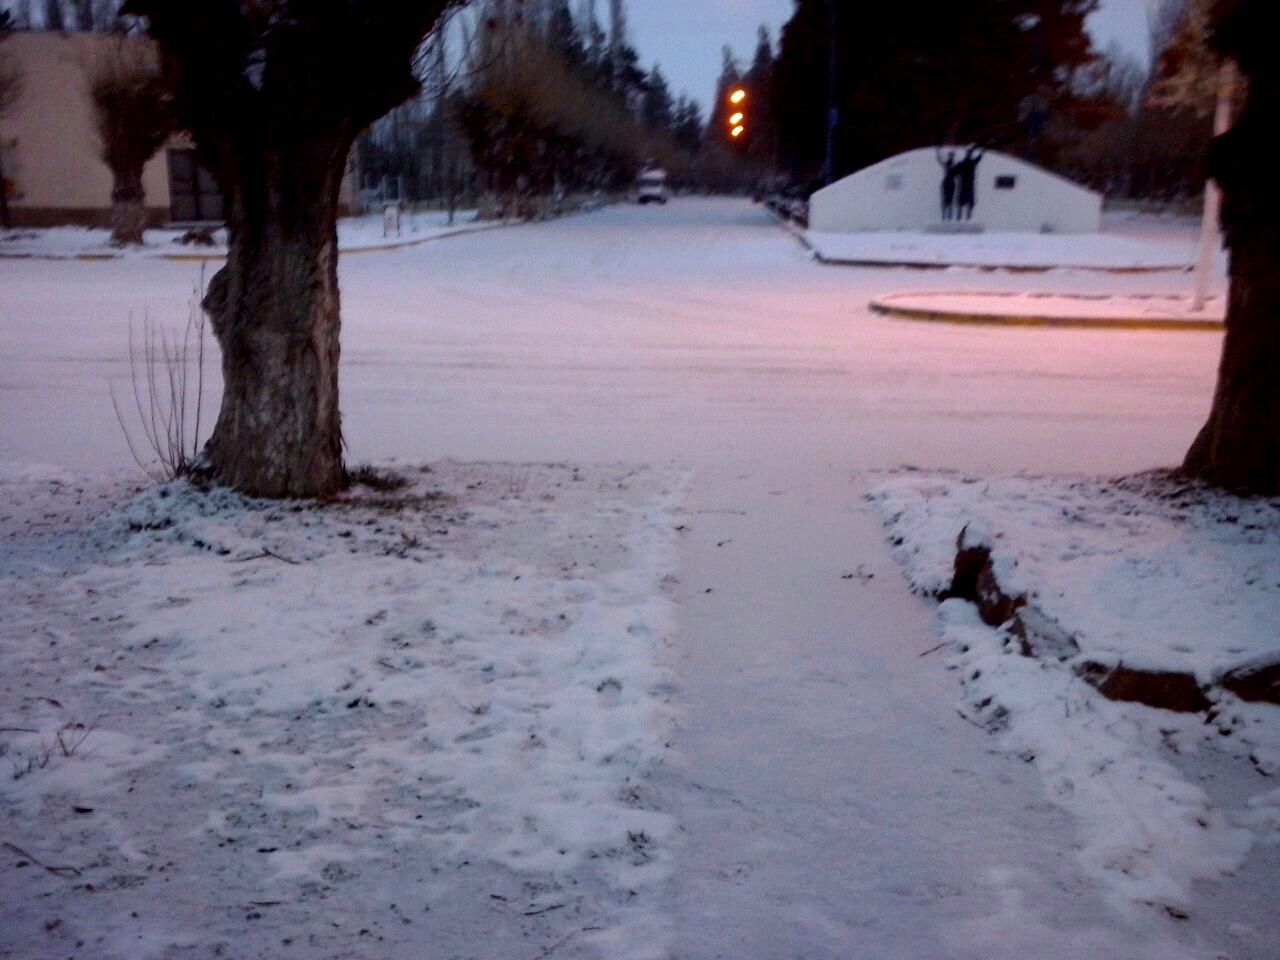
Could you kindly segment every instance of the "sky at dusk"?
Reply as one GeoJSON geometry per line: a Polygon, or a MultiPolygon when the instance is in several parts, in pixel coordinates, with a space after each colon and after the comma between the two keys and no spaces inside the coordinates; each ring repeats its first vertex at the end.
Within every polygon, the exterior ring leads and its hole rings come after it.
{"type": "MultiPolygon", "coordinates": [[[[627,7],[630,34],[646,69],[658,61],[674,93],[686,92],[696,98],[705,110],[712,98],[721,63],[721,49],[727,42],[740,60],[748,62],[755,51],[757,26],[765,24],[776,41],[777,31],[791,15],[793,0],[631,0],[627,7]]],[[[1147,58],[1146,15],[1148,0],[1103,0],[1102,9],[1093,17],[1090,25],[1099,47],[1105,49],[1113,40],[1142,60],[1147,58]]],[[[608,4],[600,3],[602,12],[608,4]]]]}

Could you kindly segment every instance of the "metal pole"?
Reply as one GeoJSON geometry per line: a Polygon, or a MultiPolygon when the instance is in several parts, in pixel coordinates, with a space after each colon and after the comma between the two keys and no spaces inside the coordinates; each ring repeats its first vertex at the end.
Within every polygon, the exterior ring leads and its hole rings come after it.
{"type": "MultiPolygon", "coordinates": [[[[1220,247],[1219,222],[1221,203],[1221,191],[1211,178],[1206,184],[1197,260],[1195,270],[1195,288],[1191,308],[1192,312],[1203,312],[1208,298],[1216,250],[1220,247]]],[[[1230,128],[1232,103],[1235,85],[1234,68],[1229,62],[1220,68],[1218,84],[1218,96],[1214,120],[1214,136],[1221,136],[1230,128]]]]}
{"type": "Polygon", "coordinates": [[[837,101],[838,41],[836,29],[837,18],[834,0],[826,0],[829,22],[829,50],[826,146],[823,179],[824,186],[829,185],[835,180],[835,134],[839,118],[837,101]]]}

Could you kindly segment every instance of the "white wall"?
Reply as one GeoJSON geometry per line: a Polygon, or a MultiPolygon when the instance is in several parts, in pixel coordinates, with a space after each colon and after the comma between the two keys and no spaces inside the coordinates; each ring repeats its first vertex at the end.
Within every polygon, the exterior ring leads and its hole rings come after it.
{"type": "MultiPolygon", "coordinates": [[[[941,222],[941,191],[942,171],[933,148],[923,148],[895,156],[849,176],[811,195],[808,228],[823,232],[849,232],[887,230],[920,230],[941,222]]],[[[1011,156],[989,150],[977,168],[976,199],[972,222],[992,231],[1084,233],[1100,231],[1102,196],[1070,181],[1011,156]],[[1012,189],[996,189],[997,178],[1013,177],[1012,189]]]]}

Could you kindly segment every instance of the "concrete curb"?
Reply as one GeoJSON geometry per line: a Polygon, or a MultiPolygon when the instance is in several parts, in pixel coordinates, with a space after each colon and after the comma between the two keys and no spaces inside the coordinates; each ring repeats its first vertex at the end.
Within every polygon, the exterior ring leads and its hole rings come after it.
{"type": "MultiPolygon", "coordinates": [[[[1187,332],[1220,332],[1224,330],[1224,321],[1209,318],[1185,320],[1134,315],[1114,317],[1056,316],[1031,313],[989,313],[929,308],[894,303],[892,298],[908,296],[900,292],[873,298],[868,307],[875,313],[889,317],[916,321],[970,325],[1089,329],[1174,331],[1187,332]]],[[[956,294],[962,296],[985,296],[993,299],[1016,295],[985,291],[956,294]]],[[[1053,294],[1058,298],[1096,301],[1101,298],[1069,294],[1053,294]]],[[[918,296],[937,296],[932,292],[922,293],[918,296]]],[[[1156,299],[1134,297],[1135,300],[1156,299]]]]}
{"type": "MultiPolygon", "coordinates": [[[[83,252],[63,256],[39,253],[11,253],[0,250],[0,260],[24,260],[102,262],[130,259],[155,260],[184,263],[203,263],[226,260],[226,252],[165,252],[143,255],[107,252],[83,252]]],[[[422,237],[411,238],[390,244],[358,246],[339,250],[339,256],[392,252],[462,236],[523,225],[526,221],[496,222],[490,225],[466,227],[445,233],[422,237]]]]}
{"type": "Polygon", "coordinates": [[[814,251],[815,259],[826,266],[874,268],[891,268],[927,271],[945,270],[955,268],[989,272],[1026,273],[1045,273],[1058,270],[1119,275],[1134,275],[1164,273],[1191,273],[1192,266],[1183,265],[1114,267],[1064,264],[1039,265],[992,264],[957,262],[861,260],[830,258],[824,256],[806,239],[804,244],[814,251]]]}
{"type": "Polygon", "coordinates": [[[954,268],[969,269],[984,272],[1039,273],[1061,270],[1119,275],[1134,275],[1164,273],[1190,273],[1194,269],[1190,264],[1118,267],[1061,264],[1043,265],[1007,265],[955,262],[942,263],[933,261],[844,259],[824,256],[821,251],[808,237],[807,231],[783,217],[771,208],[765,207],[779,226],[812,254],[814,260],[825,266],[936,271],[954,268]]]}

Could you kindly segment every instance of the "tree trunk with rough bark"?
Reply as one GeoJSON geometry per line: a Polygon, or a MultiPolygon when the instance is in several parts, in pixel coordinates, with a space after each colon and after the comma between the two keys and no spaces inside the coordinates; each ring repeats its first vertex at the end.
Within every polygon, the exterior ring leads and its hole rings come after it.
{"type": "Polygon", "coordinates": [[[6,174],[4,169],[2,148],[0,148],[0,226],[8,230],[11,226],[11,219],[8,201],[8,187],[6,174]]]}
{"type": "Polygon", "coordinates": [[[1221,53],[1237,61],[1248,84],[1244,106],[1234,127],[1212,143],[1209,170],[1223,192],[1222,220],[1231,262],[1231,286],[1222,356],[1211,414],[1185,457],[1183,471],[1217,486],[1240,492],[1267,495],[1280,495],[1280,186],[1275,169],[1273,137],[1280,120],[1280,69],[1270,48],[1280,28],[1280,13],[1270,0],[1227,0],[1218,4],[1214,42],[1221,53]]]}
{"type": "Polygon", "coordinates": [[[142,167],[127,169],[117,169],[113,171],[112,207],[110,217],[111,245],[118,247],[143,244],[143,232],[146,226],[145,193],[142,182],[142,167]]]}
{"type": "Polygon", "coordinates": [[[218,422],[194,469],[196,474],[251,495],[274,497],[321,497],[335,493],[345,485],[338,385],[340,310],[337,270],[337,204],[347,157],[360,131],[419,90],[413,67],[415,51],[453,0],[129,0],[123,12],[146,16],[177,94],[180,113],[201,157],[218,180],[226,202],[229,252],[227,265],[212,279],[204,302],[222,352],[224,391],[218,422]]]}
{"type": "Polygon", "coordinates": [[[336,214],[346,152],[338,144],[310,144],[271,156],[243,182],[227,185],[230,259],[212,279],[204,303],[221,350],[224,391],[219,418],[196,472],[218,483],[267,497],[298,497],[331,494],[344,484],[338,378],[340,319],[336,214]]]}

